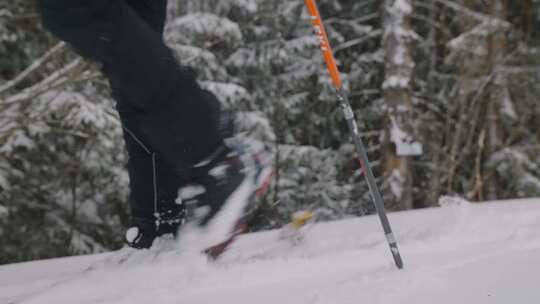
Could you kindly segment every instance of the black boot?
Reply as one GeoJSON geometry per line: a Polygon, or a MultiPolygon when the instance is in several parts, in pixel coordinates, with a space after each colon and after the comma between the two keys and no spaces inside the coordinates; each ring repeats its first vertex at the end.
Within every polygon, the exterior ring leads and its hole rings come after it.
{"type": "Polygon", "coordinates": [[[179,188],[185,185],[185,178],[176,172],[154,152],[138,138],[136,134],[129,129],[130,125],[128,118],[135,114],[123,109],[118,109],[124,126],[124,136],[129,158],[127,167],[130,179],[130,196],[131,224],[125,235],[125,242],[131,247],[139,249],[150,248],[155,238],[166,234],[175,234],[185,218],[185,206],[182,202],[177,200],[179,188]]]}
{"type": "MultiPolygon", "coordinates": [[[[180,226],[185,222],[186,218],[197,218],[198,223],[203,226],[211,220],[243,182],[247,182],[253,175],[248,173],[254,166],[246,165],[243,159],[247,155],[234,141],[234,117],[228,111],[220,111],[220,114],[213,114],[213,119],[218,120],[219,132],[225,140],[221,146],[205,159],[180,173],[175,171],[150,150],[136,135],[128,129],[129,120],[124,121],[126,146],[129,153],[129,159],[128,168],[130,176],[132,223],[125,236],[126,243],[130,246],[138,249],[151,247],[154,239],[165,234],[176,234],[180,226]],[[207,209],[204,215],[194,216],[195,212],[207,209]]],[[[121,110],[121,118],[129,117],[131,114],[121,110]]]]}
{"type": "Polygon", "coordinates": [[[157,237],[155,226],[153,223],[148,223],[141,222],[137,223],[132,223],[132,226],[126,231],[125,236],[125,241],[127,245],[133,248],[138,249],[147,249],[151,247],[155,238],[157,237]]]}

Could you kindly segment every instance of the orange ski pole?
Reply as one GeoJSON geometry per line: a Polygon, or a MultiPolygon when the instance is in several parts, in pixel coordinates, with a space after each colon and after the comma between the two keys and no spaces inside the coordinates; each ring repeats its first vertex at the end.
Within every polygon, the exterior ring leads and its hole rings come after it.
{"type": "Polygon", "coordinates": [[[306,3],[313,27],[321,45],[321,49],[323,53],[324,59],[333,82],[334,86],[339,89],[342,87],[342,82],[339,70],[337,66],[335,58],[323,23],[315,1],[313,0],[306,0],[305,3],[306,3]]]}
{"type": "Polygon", "coordinates": [[[385,210],[383,201],[369,162],[365,148],[359,132],[357,123],[347,95],[343,87],[341,76],[321,17],[315,0],[304,0],[308,10],[313,27],[320,43],[324,58],[326,64],[336,90],[337,96],[351,132],[356,151],[358,155],[374,204],[378,214],[392,255],[395,263],[399,269],[403,269],[403,264],[401,256],[385,210]]]}

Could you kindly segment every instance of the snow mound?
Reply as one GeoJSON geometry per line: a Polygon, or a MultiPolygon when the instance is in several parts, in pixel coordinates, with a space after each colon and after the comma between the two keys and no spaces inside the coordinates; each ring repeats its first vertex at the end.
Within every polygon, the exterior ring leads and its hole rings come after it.
{"type": "Polygon", "coordinates": [[[156,249],[144,251],[124,250],[106,254],[10,265],[0,267],[0,303],[34,304],[95,303],[240,303],[398,303],[402,304],[441,303],[503,303],[538,304],[540,300],[537,283],[540,278],[540,199],[473,204],[454,198],[442,198],[439,208],[389,214],[389,218],[395,230],[406,267],[401,272],[395,268],[377,217],[369,217],[317,224],[310,227],[301,243],[295,245],[279,238],[279,230],[242,236],[218,262],[209,262],[195,251],[183,248],[171,240],[161,240],[156,249]]]}

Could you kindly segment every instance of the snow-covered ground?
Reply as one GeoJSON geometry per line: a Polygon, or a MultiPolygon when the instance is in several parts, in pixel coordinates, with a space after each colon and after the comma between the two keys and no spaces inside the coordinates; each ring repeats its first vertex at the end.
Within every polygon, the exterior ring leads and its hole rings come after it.
{"type": "Polygon", "coordinates": [[[370,217],[313,225],[302,243],[294,246],[289,242],[278,239],[279,231],[273,231],[243,236],[220,261],[212,263],[191,251],[170,242],[162,246],[170,249],[134,253],[127,250],[106,254],[0,266],[0,303],[80,304],[93,303],[149,303],[153,304],[176,303],[293,304],[314,303],[328,304],[357,303],[431,304],[458,303],[491,304],[499,303],[540,304],[540,199],[532,199],[478,204],[448,204],[440,208],[390,214],[389,218],[395,230],[405,263],[405,270],[398,271],[394,266],[377,218],[370,217]]]}

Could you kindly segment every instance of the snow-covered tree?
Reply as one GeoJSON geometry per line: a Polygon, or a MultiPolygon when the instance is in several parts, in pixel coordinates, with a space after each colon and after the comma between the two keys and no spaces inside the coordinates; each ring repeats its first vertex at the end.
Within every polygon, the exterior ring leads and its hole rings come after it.
{"type": "Polygon", "coordinates": [[[107,90],[94,69],[69,53],[65,45],[52,40],[41,31],[38,19],[34,20],[33,8],[28,1],[17,1],[0,4],[0,50],[4,51],[1,57],[0,90],[0,233],[2,247],[0,263],[13,261],[94,252],[118,246],[121,239],[122,223],[128,217],[124,203],[127,193],[127,176],[124,170],[124,158],[120,127],[110,98],[103,92],[107,90]]]}

